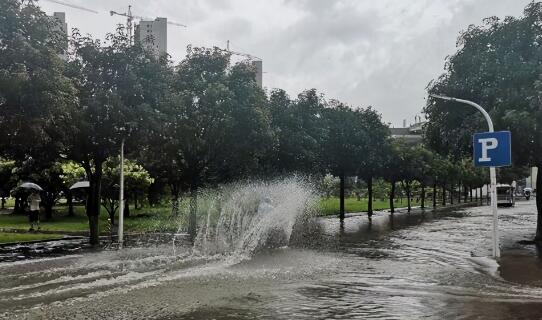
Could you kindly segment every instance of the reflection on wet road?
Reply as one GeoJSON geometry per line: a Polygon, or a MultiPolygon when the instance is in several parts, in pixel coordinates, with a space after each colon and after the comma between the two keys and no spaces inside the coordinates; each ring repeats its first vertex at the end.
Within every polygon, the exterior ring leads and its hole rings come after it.
{"type": "Polygon", "coordinates": [[[431,318],[491,319],[542,318],[542,288],[541,265],[534,248],[517,244],[518,240],[531,239],[534,235],[536,218],[534,202],[519,202],[515,208],[500,210],[501,241],[504,249],[501,266],[489,258],[491,218],[489,207],[466,208],[448,212],[399,214],[392,218],[387,213],[377,217],[369,224],[365,216],[355,216],[347,219],[343,230],[336,219],[320,219],[307,233],[295,237],[290,247],[264,251],[249,260],[240,261],[234,257],[197,257],[190,255],[188,248],[173,257],[171,245],[158,245],[151,248],[131,248],[121,252],[109,251],[31,260],[0,264],[0,318],[85,319],[293,319],[410,319],[431,318]]]}

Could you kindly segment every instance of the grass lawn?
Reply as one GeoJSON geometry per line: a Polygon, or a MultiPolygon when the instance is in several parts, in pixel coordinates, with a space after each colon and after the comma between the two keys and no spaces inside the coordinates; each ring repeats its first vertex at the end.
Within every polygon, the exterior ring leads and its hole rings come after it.
{"type": "MultiPolygon", "coordinates": [[[[350,198],[345,198],[345,211],[348,213],[363,212],[367,212],[368,203],[368,199],[362,199],[358,201],[356,197],[352,197],[350,198]]],[[[326,199],[321,199],[321,215],[333,215],[339,213],[339,198],[333,197],[332,198],[326,199]]],[[[373,210],[382,210],[389,209],[389,200],[387,199],[383,201],[379,199],[373,199],[373,210]]],[[[399,199],[396,199],[395,206],[396,208],[407,207],[407,200],[403,199],[402,203],[399,199]]],[[[411,204],[413,206],[419,205],[419,203],[414,199],[411,204]]]]}
{"type": "MultiPolygon", "coordinates": [[[[41,230],[49,232],[51,234],[17,233],[4,232],[0,242],[11,242],[42,239],[41,237],[60,237],[61,233],[79,232],[88,233],[88,220],[84,211],[84,207],[79,205],[74,207],[75,215],[71,217],[67,215],[67,206],[56,206],[52,221],[42,221],[41,226],[41,230]]],[[[131,206],[130,217],[125,219],[125,232],[176,232],[180,226],[187,226],[187,220],[186,214],[179,214],[179,217],[171,217],[171,209],[167,204],[159,207],[147,207],[136,210],[131,206]]],[[[29,228],[28,217],[24,215],[0,214],[0,229],[11,229],[26,230],[29,228]]],[[[331,215],[338,214],[339,210],[339,198],[321,199],[321,215],[331,215]]],[[[345,208],[348,213],[367,211],[367,199],[361,199],[359,202],[356,197],[345,199],[345,208]]],[[[100,226],[99,227],[102,234],[108,234],[110,229],[107,212],[102,207],[102,212],[99,219],[100,226]]],[[[381,210],[390,208],[387,200],[375,199],[373,205],[374,210],[381,210]]],[[[396,208],[407,207],[406,199],[401,202],[397,200],[396,204],[396,208]]],[[[412,206],[420,205],[418,202],[413,201],[412,206]]],[[[188,201],[181,206],[188,206],[188,201]]],[[[183,212],[188,212],[185,207],[183,212]]],[[[116,219],[118,223],[118,213],[116,219]]]]}
{"type": "MultiPolygon", "coordinates": [[[[75,232],[88,231],[88,220],[84,213],[84,209],[81,207],[75,207],[76,215],[72,217],[67,216],[66,212],[67,208],[57,206],[56,211],[53,215],[53,221],[43,221],[43,211],[42,214],[42,219],[40,225],[42,231],[60,231],[75,232]]],[[[29,228],[28,217],[27,215],[14,215],[11,214],[7,215],[0,215],[0,228],[7,229],[21,229],[25,230],[29,228]]],[[[107,223],[107,218],[104,216],[100,218],[100,228],[103,229],[107,223]]]]}
{"type": "MultiPolygon", "coordinates": [[[[148,207],[136,210],[131,207],[130,213],[130,217],[125,218],[125,232],[167,231],[176,231],[178,227],[179,223],[184,223],[184,216],[174,220],[170,216],[171,209],[166,206],[154,208],[148,207]]],[[[42,211],[41,230],[51,232],[88,232],[88,219],[84,211],[84,206],[74,206],[75,215],[71,217],[67,215],[67,206],[56,206],[53,215],[53,220],[49,221],[44,221],[42,211]]],[[[27,215],[0,214],[0,229],[10,229],[27,230],[29,226],[27,215]]],[[[99,228],[102,233],[106,233],[109,228],[108,215],[105,209],[102,208],[99,220],[99,228]]],[[[117,213],[116,219],[119,218],[117,213]]]]}
{"type": "Polygon", "coordinates": [[[53,234],[31,233],[6,233],[0,232],[0,243],[20,242],[31,241],[51,239],[59,239],[64,236],[61,234],[53,234]]]}

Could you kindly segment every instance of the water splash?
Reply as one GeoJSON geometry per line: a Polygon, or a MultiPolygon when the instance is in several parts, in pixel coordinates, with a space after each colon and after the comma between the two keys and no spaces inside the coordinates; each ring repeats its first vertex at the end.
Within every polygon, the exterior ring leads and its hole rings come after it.
{"type": "Polygon", "coordinates": [[[307,182],[296,177],[267,182],[259,182],[229,185],[218,190],[204,192],[200,197],[201,201],[198,208],[199,216],[206,218],[200,225],[193,249],[193,254],[207,256],[226,255],[241,259],[248,258],[257,251],[266,248],[287,246],[293,231],[297,224],[312,213],[316,206],[316,194],[307,182]]]}

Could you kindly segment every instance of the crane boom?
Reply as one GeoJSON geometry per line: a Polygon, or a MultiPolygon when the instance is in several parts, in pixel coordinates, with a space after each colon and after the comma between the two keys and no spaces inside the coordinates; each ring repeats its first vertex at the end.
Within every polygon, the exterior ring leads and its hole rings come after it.
{"type": "Polygon", "coordinates": [[[43,0],[49,2],[54,3],[65,6],[81,10],[97,14],[100,12],[90,9],[80,6],[67,3],[62,1],[54,0],[43,0]]]}
{"type": "Polygon", "coordinates": [[[252,60],[254,60],[261,61],[262,59],[253,55],[252,55],[245,53],[238,52],[229,50],[225,50],[228,52],[232,54],[239,55],[239,56],[243,56],[252,60]]]}
{"type": "MultiPolygon", "coordinates": [[[[144,17],[142,16],[132,15],[125,13],[121,13],[114,11],[110,11],[110,14],[111,16],[116,15],[122,16],[130,18],[136,18],[142,20],[152,20],[152,18],[144,17]]],[[[183,24],[171,21],[167,21],[167,24],[184,27],[186,28],[187,26],[183,24]]]]}

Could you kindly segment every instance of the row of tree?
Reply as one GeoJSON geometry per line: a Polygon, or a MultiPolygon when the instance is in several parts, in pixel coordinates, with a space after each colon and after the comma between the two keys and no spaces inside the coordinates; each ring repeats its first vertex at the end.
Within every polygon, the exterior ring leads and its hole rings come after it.
{"type": "MultiPolygon", "coordinates": [[[[484,174],[472,166],[465,153],[455,153],[453,142],[441,148],[433,126],[429,126],[428,143],[437,153],[422,146],[410,146],[391,140],[389,129],[382,121],[378,112],[371,108],[353,108],[335,100],[327,100],[313,89],[304,91],[294,99],[278,88],[267,93],[256,84],[254,68],[247,62],[231,63],[229,52],[216,48],[188,48],[186,58],[175,65],[165,56],[158,57],[131,42],[122,26],[104,42],[73,32],[66,60],[61,58],[66,39],[56,32],[52,20],[31,3],[14,0],[0,1],[0,156],[10,160],[1,162],[30,170],[26,176],[49,185],[44,179],[61,179],[65,173],[61,166],[76,165],[90,183],[86,207],[92,243],[97,243],[100,206],[104,204],[113,219],[117,158],[121,143],[125,141],[129,158],[140,164],[149,195],[170,192],[174,209],[184,194],[190,195],[189,232],[195,236],[197,195],[200,187],[234,180],[296,172],[318,177],[331,174],[340,178],[340,218],[344,217],[344,190],[347,177],[358,177],[368,185],[369,218],[372,214],[373,181],[380,177],[390,183],[390,204],[393,208],[396,184],[400,183],[410,196],[414,182],[421,187],[424,200],[426,188],[454,191],[478,188],[486,182],[484,174]]],[[[432,103],[426,109],[431,121],[442,122],[438,107],[432,103]]],[[[52,203],[59,193],[50,188],[52,203]]],[[[57,185],[68,185],[61,181],[57,185]]]]}
{"type": "MultiPolygon", "coordinates": [[[[530,166],[542,167],[542,66],[540,62],[542,57],[542,3],[534,1],[527,5],[522,17],[507,17],[502,20],[496,17],[487,18],[481,26],[470,25],[458,38],[458,51],[447,59],[444,74],[429,84],[428,89],[430,93],[452,96],[477,102],[485,108],[492,118],[497,130],[510,130],[512,134],[512,158],[514,166],[519,169],[530,166]]],[[[472,108],[446,101],[430,98],[424,112],[429,120],[426,128],[426,142],[428,146],[439,153],[455,159],[461,158],[471,153],[471,136],[473,132],[486,131],[487,127],[484,120],[477,111],[472,108]]],[[[535,241],[542,242],[542,197],[537,196],[538,218],[535,241]]],[[[542,188],[542,179],[538,178],[536,188],[539,193],[542,188]]]]}

